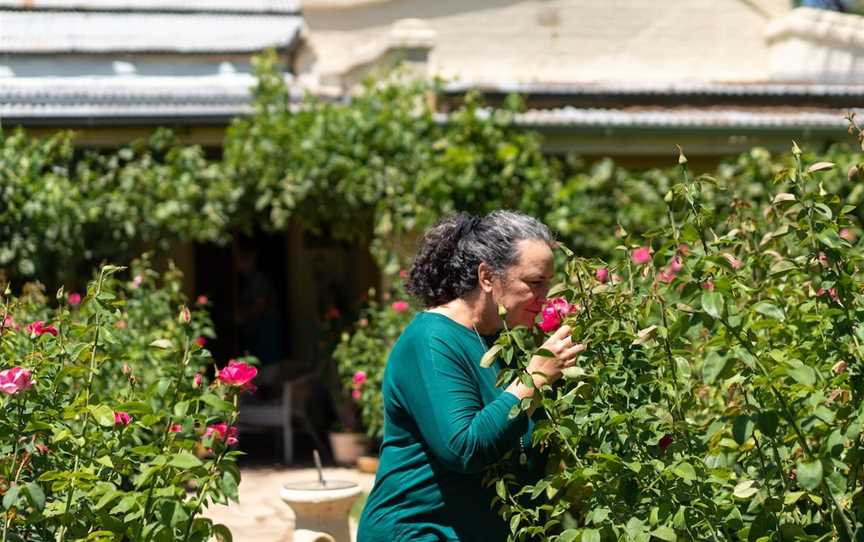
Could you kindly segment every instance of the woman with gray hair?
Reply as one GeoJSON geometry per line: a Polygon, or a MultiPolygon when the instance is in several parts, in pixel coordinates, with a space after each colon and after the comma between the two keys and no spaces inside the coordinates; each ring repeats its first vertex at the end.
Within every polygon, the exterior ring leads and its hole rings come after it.
{"type": "MultiPolygon", "coordinates": [[[[496,378],[502,367],[499,360],[483,369],[479,362],[502,327],[499,306],[505,308],[507,326],[532,326],[545,301],[554,270],[552,249],[555,240],[547,227],[533,218],[516,212],[496,211],[482,218],[464,214],[445,218],[427,232],[408,276],[407,288],[425,307],[405,329],[389,354],[382,387],[385,412],[384,435],[376,480],[361,517],[357,542],[497,541],[507,539],[508,525],[491,507],[494,489],[482,486],[483,470],[513,450],[513,470],[524,473],[542,468],[530,445],[533,421],[525,412],[510,418],[511,409],[536,391],[516,379],[504,388],[496,387],[496,378]]],[[[563,326],[542,345],[555,357],[534,356],[527,367],[536,387],[556,381],[564,368],[572,366],[585,345],[572,343],[569,327],[563,326]]]]}

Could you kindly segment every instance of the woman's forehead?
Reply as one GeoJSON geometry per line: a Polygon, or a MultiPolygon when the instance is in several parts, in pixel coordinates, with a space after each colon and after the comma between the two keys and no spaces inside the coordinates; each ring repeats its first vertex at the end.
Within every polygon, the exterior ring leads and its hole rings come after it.
{"type": "Polygon", "coordinates": [[[510,269],[521,274],[528,273],[537,273],[542,274],[551,273],[554,267],[554,257],[550,248],[545,241],[529,239],[520,241],[517,245],[519,256],[517,260],[510,269]]]}

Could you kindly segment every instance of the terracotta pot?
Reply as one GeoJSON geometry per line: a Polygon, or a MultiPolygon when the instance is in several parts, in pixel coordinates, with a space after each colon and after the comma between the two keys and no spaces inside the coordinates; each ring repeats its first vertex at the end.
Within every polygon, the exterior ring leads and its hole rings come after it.
{"type": "Polygon", "coordinates": [[[338,464],[344,466],[354,466],[360,456],[366,452],[368,441],[367,436],[363,433],[344,433],[330,432],[329,437],[334,460],[338,464]]]}
{"type": "Polygon", "coordinates": [[[375,456],[360,456],[357,460],[357,468],[360,472],[374,474],[376,473],[379,465],[379,458],[375,456]]]}

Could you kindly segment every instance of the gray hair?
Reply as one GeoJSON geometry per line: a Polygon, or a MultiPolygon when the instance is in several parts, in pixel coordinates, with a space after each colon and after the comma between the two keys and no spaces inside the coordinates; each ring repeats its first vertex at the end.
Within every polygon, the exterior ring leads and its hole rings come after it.
{"type": "Polygon", "coordinates": [[[495,273],[503,275],[506,270],[517,262],[519,257],[518,242],[525,240],[538,240],[554,247],[555,239],[548,227],[535,218],[514,211],[498,210],[481,218],[464,213],[444,218],[426,232],[423,241],[409,273],[406,288],[427,307],[440,305],[462,296],[476,288],[478,284],[477,268],[484,261],[495,273]]]}

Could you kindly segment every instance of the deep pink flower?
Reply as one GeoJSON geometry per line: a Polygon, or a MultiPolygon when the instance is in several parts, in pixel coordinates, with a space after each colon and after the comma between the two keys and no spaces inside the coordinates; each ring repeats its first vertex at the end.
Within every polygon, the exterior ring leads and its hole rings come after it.
{"type": "Polygon", "coordinates": [[[200,373],[196,373],[193,378],[193,388],[197,388],[201,386],[202,382],[202,376],[200,373]]]}
{"type": "Polygon", "coordinates": [[[538,325],[544,332],[548,333],[558,328],[566,316],[573,313],[578,309],[577,305],[572,305],[563,298],[558,298],[551,299],[546,301],[541,311],[541,321],[538,325]]]}
{"type": "Polygon", "coordinates": [[[242,362],[238,362],[234,360],[229,360],[228,366],[219,371],[217,378],[223,383],[232,386],[242,387],[253,380],[257,374],[257,369],[254,367],[242,362]]]}
{"type": "Polygon", "coordinates": [[[631,252],[631,259],[635,264],[639,265],[648,264],[651,260],[651,249],[648,247],[641,247],[631,252]]]}
{"type": "Polygon", "coordinates": [[[55,327],[50,325],[45,325],[44,321],[34,321],[26,327],[26,331],[33,337],[40,336],[47,333],[57,337],[58,331],[55,327]]]}
{"type": "Polygon", "coordinates": [[[850,243],[854,243],[857,239],[856,233],[852,230],[848,228],[844,228],[839,231],[839,236],[850,243]]]}
{"type": "Polygon", "coordinates": [[[399,313],[403,313],[409,310],[410,306],[408,302],[404,300],[397,300],[392,303],[391,307],[395,312],[399,313]]]}
{"type": "Polygon", "coordinates": [[[596,270],[595,275],[596,280],[601,283],[606,283],[608,279],[609,275],[609,268],[601,268],[596,270]]]}
{"type": "Polygon", "coordinates": [[[237,428],[233,426],[229,426],[223,422],[221,423],[215,424],[208,426],[205,432],[205,437],[213,435],[219,440],[224,440],[228,446],[235,445],[238,441],[236,437],[237,433],[237,428]]]}
{"type": "Polygon", "coordinates": [[[209,301],[207,296],[203,295],[199,295],[196,300],[196,304],[200,306],[208,304],[209,301]]]}
{"type": "Polygon", "coordinates": [[[127,426],[132,422],[132,417],[128,413],[121,411],[114,411],[114,421],[115,425],[127,426]]]}
{"type": "Polygon", "coordinates": [[[681,258],[677,255],[670,260],[669,265],[669,270],[676,274],[683,268],[683,264],[681,258]]]}
{"type": "Polygon", "coordinates": [[[711,281],[706,281],[701,284],[702,288],[707,290],[712,291],[715,289],[715,284],[711,281]]]}
{"type": "Polygon", "coordinates": [[[14,395],[21,391],[24,391],[32,387],[33,383],[31,379],[31,372],[27,369],[20,367],[13,367],[0,372],[0,391],[10,395],[14,395]]]}
{"type": "Polygon", "coordinates": [[[207,342],[206,338],[202,336],[198,336],[195,340],[195,342],[198,346],[203,348],[207,342]]]}
{"type": "Polygon", "coordinates": [[[352,396],[355,400],[359,400],[361,397],[361,391],[358,389],[354,389],[352,392],[352,396]]]}
{"type": "Polygon", "coordinates": [[[355,373],[352,378],[352,381],[355,386],[359,386],[365,383],[367,379],[367,375],[364,371],[360,370],[355,373]]]}
{"type": "Polygon", "coordinates": [[[75,292],[70,292],[67,297],[67,301],[70,306],[76,306],[80,304],[81,300],[81,296],[80,294],[75,292]]]}
{"type": "Polygon", "coordinates": [[[408,271],[405,269],[400,269],[399,273],[399,277],[404,280],[408,278],[408,271]]]}
{"type": "Polygon", "coordinates": [[[830,263],[827,256],[824,252],[820,252],[818,256],[819,263],[824,267],[829,267],[830,263]]]}
{"type": "Polygon", "coordinates": [[[178,433],[182,431],[182,426],[179,424],[172,424],[169,428],[169,432],[172,433],[178,433]]]}
{"type": "Polygon", "coordinates": [[[660,440],[658,444],[661,452],[665,453],[667,449],[674,441],[671,435],[665,434],[660,440]]]}

